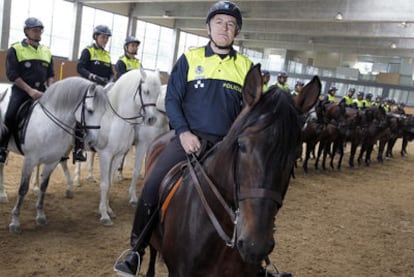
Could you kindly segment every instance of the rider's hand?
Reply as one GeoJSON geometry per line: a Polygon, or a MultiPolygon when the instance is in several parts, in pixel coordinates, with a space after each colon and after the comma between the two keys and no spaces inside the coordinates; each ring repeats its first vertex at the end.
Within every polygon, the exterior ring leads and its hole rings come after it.
{"type": "Polygon", "coordinates": [[[30,96],[35,100],[39,98],[43,95],[43,92],[40,91],[36,89],[31,89],[29,93],[30,96]]]}
{"type": "Polygon", "coordinates": [[[92,80],[94,81],[98,84],[104,86],[107,84],[107,80],[104,78],[96,75],[92,75],[92,80]]]}
{"type": "Polygon", "coordinates": [[[200,149],[201,145],[199,138],[195,135],[189,131],[187,131],[180,134],[179,137],[181,144],[186,153],[189,154],[196,152],[200,149]]]}

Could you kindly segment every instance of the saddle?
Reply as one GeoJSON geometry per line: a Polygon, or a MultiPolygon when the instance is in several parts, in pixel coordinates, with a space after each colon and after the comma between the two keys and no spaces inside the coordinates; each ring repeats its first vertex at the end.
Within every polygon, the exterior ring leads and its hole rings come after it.
{"type": "Polygon", "coordinates": [[[22,154],[24,154],[21,148],[21,145],[24,144],[25,140],[25,136],[29,120],[34,108],[38,101],[34,101],[30,99],[26,101],[19,107],[19,108],[15,117],[16,121],[17,125],[16,123],[17,128],[15,128],[12,135],[13,135],[17,149],[22,154]]]}
{"type": "MultiPolygon", "coordinates": [[[[161,208],[161,222],[163,222],[165,214],[172,198],[179,187],[182,183],[183,179],[183,174],[187,166],[187,161],[181,161],[172,167],[169,171],[164,177],[160,185],[159,194],[159,204],[161,208]]],[[[176,131],[172,130],[156,138],[149,147],[147,152],[146,167],[146,177],[152,169],[159,155],[164,149],[167,145],[175,136],[175,132],[176,131]]],[[[197,159],[201,160],[207,155],[213,144],[207,141],[208,140],[201,139],[201,146],[199,151],[195,155],[197,159]]],[[[144,182],[145,184],[145,177],[144,182]]]]}

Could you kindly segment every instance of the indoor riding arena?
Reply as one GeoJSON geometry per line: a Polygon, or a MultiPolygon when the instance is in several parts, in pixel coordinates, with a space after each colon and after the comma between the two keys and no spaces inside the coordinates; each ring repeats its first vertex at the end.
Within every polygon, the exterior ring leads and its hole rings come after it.
{"type": "MultiPolygon", "coordinates": [[[[297,157],[283,205],[275,217],[275,246],[269,256],[268,272],[289,272],[295,277],[365,277],[369,276],[398,277],[414,276],[414,42],[414,5],[409,0],[336,0],[287,0],[263,1],[235,0],[243,18],[243,26],[233,42],[233,48],[247,57],[255,64],[260,63],[263,77],[266,70],[270,76],[269,86],[278,84],[280,76],[286,75],[286,84],[293,95],[300,83],[308,84],[315,75],[319,77],[321,86],[320,97],[314,106],[316,119],[312,120],[311,111],[303,116],[302,149],[297,157]],[[365,99],[366,106],[342,106],[342,101],[351,89],[357,95],[372,96],[372,101],[365,99]],[[340,107],[339,115],[328,115],[328,106],[340,107]],[[306,146],[312,143],[316,146],[306,159],[306,146]],[[373,150],[369,157],[360,154],[362,147],[373,150]],[[306,131],[313,123],[317,126],[309,136],[306,131]],[[351,154],[354,141],[356,148],[355,157],[351,154]],[[341,148],[344,153],[338,169],[341,148]],[[333,99],[327,94],[334,90],[333,99]],[[376,107],[378,114],[370,113],[376,107]]],[[[128,145],[121,177],[116,169],[108,194],[112,224],[104,224],[101,217],[100,204],[102,189],[99,152],[94,158],[93,179],[88,176],[88,162],[81,163],[78,182],[69,198],[67,192],[67,180],[59,163],[52,173],[43,203],[48,224],[36,222],[38,194],[32,181],[20,209],[20,233],[9,227],[18,197],[23,165],[25,156],[9,150],[7,161],[0,164],[0,277],[115,276],[114,265],[124,251],[130,248],[129,242],[136,206],[130,204],[131,197],[129,190],[135,173],[140,172],[137,187],[137,197],[141,192],[145,169],[134,165],[138,147],[128,145]],[[8,198],[2,194],[1,183],[8,198]]],[[[106,48],[110,55],[112,67],[124,53],[126,36],[135,36],[140,42],[136,55],[145,71],[160,72],[160,84],[167,84],[176,61],[188,50],[211,43],[206,24],[206,15],[214,1],[182,0],[151,1],[147,0],[18,0],[1,0],[0,5],[2,32],[0,43],[0,128],[4,127],[5,110],[1,106],[7,88],[12,85],[6,74],[6,55],[12,44],[25,38],[23,23],[26,18],[37,17],[44,23],[41,43],[49,48],[53,56],[55,82],[78,75],[77,66],[82,49],[93,42],[93,28],[100,24],[108,25],[112,32],[106,48]]],[[[159,254],[155,267],[157,277],[168,277],[167,266],[159,254]]],[[[73,181],[77,167],[70,152],[67,164],[73,181]]],[[[139,275],[145,276],[150,256],[148,248],[139,275]]],[[[119,142],[128,140],[123,133],[119,135],[119,142]]],[[[202,274],[197,277],[229,277],[202,274]]],[[[166,118],[164,108],[156,110],[166,118]]],[[[187,240],[173,242],[186,246],[187,240]]],[[[131,142],[137,143],[135,130],[131,142]]],[[[92,153],[85,150],[89,159],[92,153]]]]}

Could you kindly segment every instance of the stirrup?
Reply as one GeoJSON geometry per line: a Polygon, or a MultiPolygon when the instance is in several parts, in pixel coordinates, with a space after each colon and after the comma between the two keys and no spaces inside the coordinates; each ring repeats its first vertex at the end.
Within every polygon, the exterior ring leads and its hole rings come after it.
{"type": "Polygon", "coordinates": [[[265,277],[293,277],[293,275],[291,273],[287,272],[280,272],[276,265],[273,263],[269,264],[265,264],[267,265],[263,268],[265,272],[265,277]],[[273,267],[274,273],[273,273],[267,269],[269,266],[273,267]]]}
{"type": "Polygon", "coordinates": [[[141,257],[138,252],[139,251],[133,251],[130,249],[126,249],[128,250],[123,251],[117,259],[114,264],[113,267],[114,272],[119,276],[126,277],[138,277],[139,275],[141,264],[141,257]],[[137,269],[135,274],[136,275],[121,271],[116,268],[116,266],[121,259],[126,257],[126,256],[130,251],[138,257],[137,269]]]}

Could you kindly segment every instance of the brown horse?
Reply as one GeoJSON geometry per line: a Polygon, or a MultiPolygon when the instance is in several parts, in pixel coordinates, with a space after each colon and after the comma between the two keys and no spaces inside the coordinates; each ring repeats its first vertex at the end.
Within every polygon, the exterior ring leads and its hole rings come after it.
{"type": "MultiPolygon", "coordinates": [[[[311,82],[304,87],[302,94],[294,99],[288,94],[275,87],[263,94],[260,65],[255,65],[248,74],[242,92],[246,105],[223,140],[212,148],[204,158],[198,162],[188,163],[182,171],[182,182],[176,191],[164,215],[164,221],[158,224],[150,242],[161,254],[167,266],[170,277],[181,276],[255,276],[262,263],[272,251],[274,247],[275,216],[282,205],[288,187],[297,149],[301,142],[301,129],[303,125],[301,114],[306,112],[314,105],[320,94],[321,85],[318,77],[314,77],[311,82]]],[[[154,161],[154,157],[149,153],[149,161],[154,161]]],[[[164,181],[169,180],[171,176],[167,175],[164,181]]]]}

